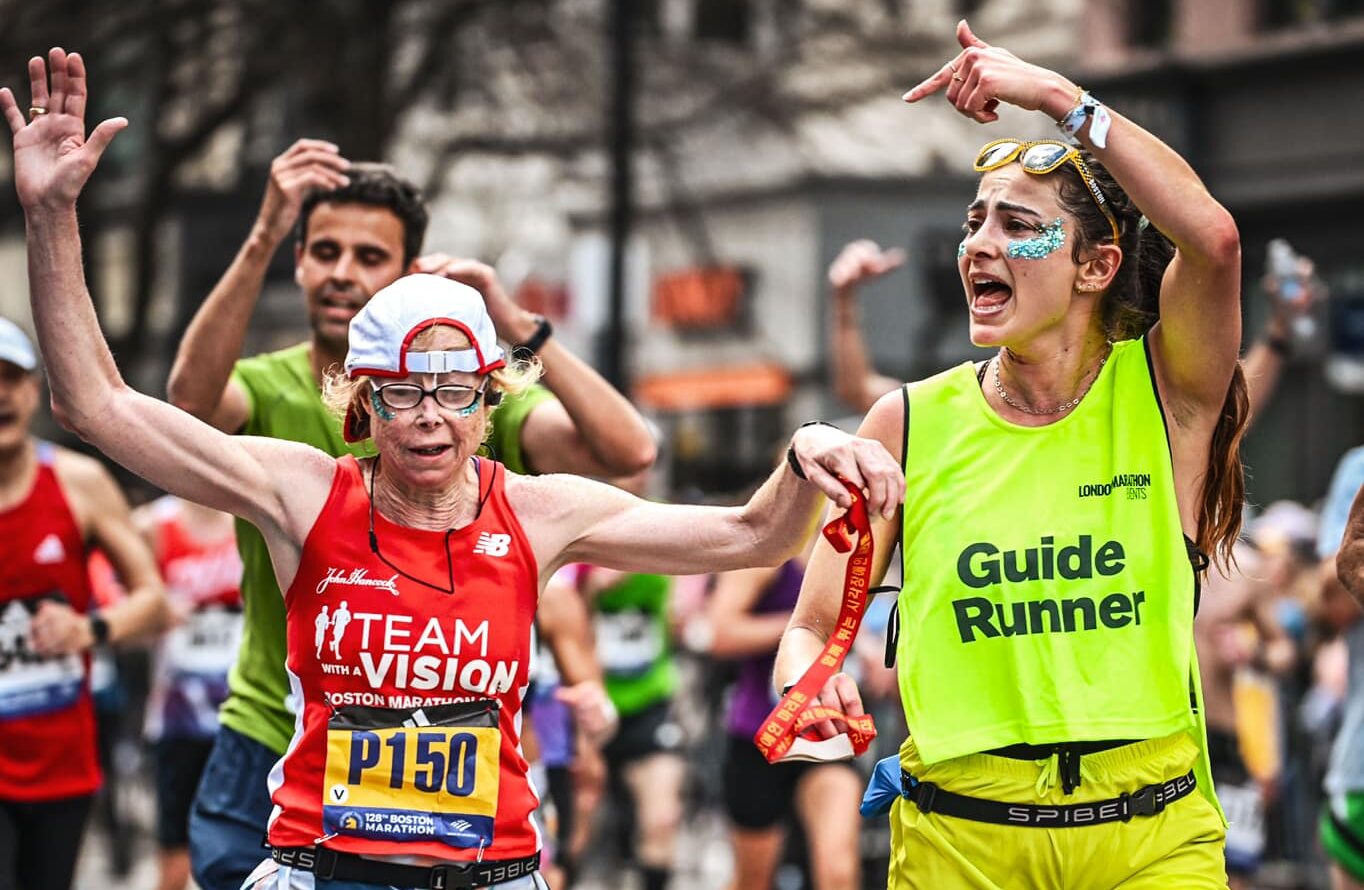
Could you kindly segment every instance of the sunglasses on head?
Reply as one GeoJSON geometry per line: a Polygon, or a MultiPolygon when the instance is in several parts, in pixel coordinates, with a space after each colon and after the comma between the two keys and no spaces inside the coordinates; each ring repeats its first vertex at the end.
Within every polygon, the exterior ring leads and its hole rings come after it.
{"type": "Polygon", "coordinates": [[[1119,227],[1104,195],[1093,175],[1074,146],[1054,140],[1024,141],[1013,139],[1003,139],[990,142],[981,149],[974,163],[975,172],[985,172],[998,169],[1018,159],[1027,172],[1039,175],[1051,173],[1067,162],[1071,163],[1080,175],[1096,205],[1111,225],[1114,245],[1119,244],[1119,227]]]}

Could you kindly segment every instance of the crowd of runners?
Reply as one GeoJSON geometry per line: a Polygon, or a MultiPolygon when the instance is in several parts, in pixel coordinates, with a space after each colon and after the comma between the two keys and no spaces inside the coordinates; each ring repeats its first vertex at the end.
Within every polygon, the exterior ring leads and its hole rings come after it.
{"type": "Polygon", "coordinates": [[[983,125],[1006,103],[1056,121],[1058,139],[970,144],[980,184],[965,206],[958,263],[973,343],[993,354],[908,385],[873,368],[862,340],[857,289],[904,261],[871,241],[852,242],[829,268],[831,390],[862,416],[855,434],[816,420],[796,428],[770,475],[726,506],[674,506],[651,473],[662,444],[635,406],[508,296],[491,266],[424,250],[428,211],[417,188],[391,166],[348,160],[334,144],[302,138],[275,160],[254,227],[186,330],[161,401],[129,388],[107,348],[84,281],[75,201],[124,119],[87,128],[85,63],[60,48],[30,61],[27,109],[7,87],[0,108],[14,135],[14,184],[25,213],[35,343],[12,321],[0,326],[0,890],[70,888],[95,801],[107,801],[117,870],[130,853],[110,784],[124,775],[100,716],[138,712],[155,794],[160,890],[257,888],[572,888],[591,862],[617,861],[609,886],[678,887],[684,827],[700,811],[724,814],[733,888],[1253,887],[1262,862],[1328,863],[1336,888],[1364,887],[1364,514],[1351,506],[1364,478],[1364,448],[1343,457],[1330,491],[1248,512],[1239,443],[1271,398],[1299,317],[1326,296],[1307,259],[1265,283],[1275,310],[1242,355],[1240,238],[1234,221],[1171,148],[1067,79],[984,42],[960,24],[961,51],[904,96],[908,104],[943,100],[983,125]],[[242,355],[271,257],[291,248],[310,337],[277,353],[242,355]],[[163,494],[132,511],[105,465],[31,435],[45,379],[57,421],[163,494]],[[150,652],[147,695],[111,674],[112,653],[150,652]]]}

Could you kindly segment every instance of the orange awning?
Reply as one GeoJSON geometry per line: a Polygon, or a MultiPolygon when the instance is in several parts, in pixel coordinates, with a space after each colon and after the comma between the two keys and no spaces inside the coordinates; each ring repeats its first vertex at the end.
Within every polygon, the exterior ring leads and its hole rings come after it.
{"type": "Polygon", "coordinates": [[[721,408],[765,406],[784,402],[791,392],[791,377],[786,368],[777,364],[754,364],[748,365],[661,373],[642,377],[635,384],[634,395],[643,405],[660,411],[676,411],[721,408]]]}

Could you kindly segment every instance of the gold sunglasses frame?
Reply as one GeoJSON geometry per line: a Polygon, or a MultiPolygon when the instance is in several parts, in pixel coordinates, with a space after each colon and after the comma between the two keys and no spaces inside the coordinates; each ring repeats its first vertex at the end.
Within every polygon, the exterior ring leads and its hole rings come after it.
{"type": "Polygon", "coordinates": [[[1001,168],[1016,160],[1022,161],[1023,156],[1032,148],[1038,146],[1057,146],[1064,150],[1058,158],[1044,169],[1035,168],[1023,163],[1024,170],[1038,176],[1053,172],[1068,161],[1076,168],[1095,203],[1110,224],[1114,245],[1120,244],[1119,226],[1100,187],[1075,147],[1056,140],[1037,140],[1029,141],[1010,138],[993,140],[981,148],[976,157],[973,167],[976,172],[987,172],[1001,168]],[[991,151],[1004,144],[1013,144],[1014,148],[998,159],[987,164],[983,161],[991,151]]]}

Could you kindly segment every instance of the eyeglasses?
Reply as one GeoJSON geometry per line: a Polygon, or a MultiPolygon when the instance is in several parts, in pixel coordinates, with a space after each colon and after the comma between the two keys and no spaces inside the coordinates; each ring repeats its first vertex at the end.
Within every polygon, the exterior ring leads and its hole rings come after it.
{"type": "Polygon", "coordinates": [[[418,385],[409,383],[393,383],[376,386],[374,392],[383,405],[394,410],[403,410],[417,407],[427,395],[432,396],[439,406],[466,415],[473,413],[481,398],[486,397],[487,404],[496,405],[499,393],[486,391],[487,384],[486,380],[479,388],[460,384],[442,384],[430,389],[425,389],[418,385]]]}
{"type": "Polygon", "coordinates": [[[1022,141],[1015,139],[1002,139],[990,142],[982,148],[974,163],[975,172],[986,172],[1000,168],[1017,159],[1027,172],[1038,175],[1051,173],[1067,162],[1071,162],[1079,174],[1096,204],[1111,226],[1114,244],[1119,244],[1119,226],[1100,187],[1075,146],[1054,140],[1022,141]]]}

